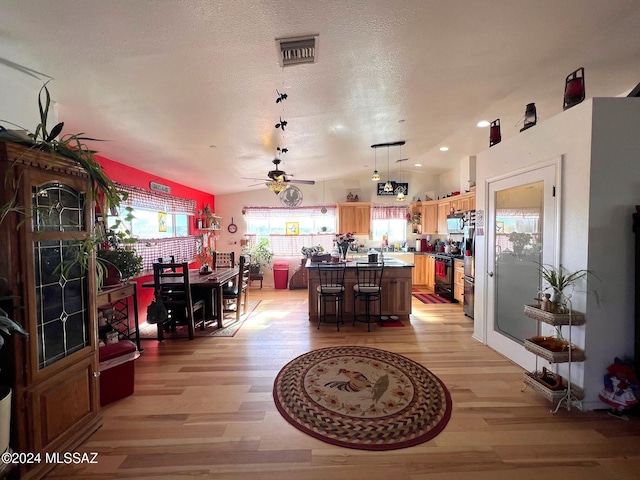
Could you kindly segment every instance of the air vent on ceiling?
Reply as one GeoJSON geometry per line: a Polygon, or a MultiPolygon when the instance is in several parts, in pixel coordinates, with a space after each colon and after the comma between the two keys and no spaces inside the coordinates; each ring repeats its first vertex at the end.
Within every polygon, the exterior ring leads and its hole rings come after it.
{"type": "Polygon", "coordinates": [[[282,38],[276,40],[279,56],[279,64],[283,67],[309,63],[316,63],[317,59],[317,47],[318,49],[317,34],[313,36],[282,38]]]}

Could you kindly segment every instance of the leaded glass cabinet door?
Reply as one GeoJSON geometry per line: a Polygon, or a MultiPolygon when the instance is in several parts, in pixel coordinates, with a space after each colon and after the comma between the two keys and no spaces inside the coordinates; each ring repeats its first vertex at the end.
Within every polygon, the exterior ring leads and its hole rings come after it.
{"type": "Polygon", "coordinates": [[[31,227],[34,234],[43,234],[42,239],[34,238],[33,246],[35,289],[35,307],[37,331],[38,369],[40,370],[52,365],[89,346],[91,342],[88,309],[88,270],[81,265],[82,255],[80,239],[68,239],[66,234],[83,234],[87,229],[84,213],[87,200],[86,193],[77,190],[71,186],[54,181],[31,186],[31,227]]]}
{"type": "MultiPolygon", "coordinates": [[[[93,228],[93,203],[89,181],[74,163],[32,150],[7,145],[2,170],[11,173],[21,212],[12,226],[12,233],[7,236],[14,260],[10,277],[20,299],[18,317],[29,333],[29,341],[17,342],[15,358],[15,393],[17,414],[13,418],[18,434],[12,445],[18,451],[46,452],[75,450],[79,442],[100,426],[98,391],[97,344],[95,321],[95,258],[91,248],[84,250],[93,228]]],[[[37,478],[52,466],[43,465],[21,467],[21,475],[28,473],[37,478]]]]}

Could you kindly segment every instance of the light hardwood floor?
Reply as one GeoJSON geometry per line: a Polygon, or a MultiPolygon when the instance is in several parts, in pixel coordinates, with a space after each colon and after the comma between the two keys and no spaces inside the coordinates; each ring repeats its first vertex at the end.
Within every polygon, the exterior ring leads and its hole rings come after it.
{"type": "Polygon", "coordinates": [[[319,330],[307,320],[306,292],[251,288],[251,298],[263,300],[234,338],[202,338],[144,342],[144,353],[136,362],[135,394],[103,408],[104,426],[83,445],[80,451],[98,452],[98,465],[58,466],[48,478],[95,478],[257,480],[453,480],[552,479],[611,480],[640,478],[640,424],[637,418],[625,421],[611,417],[602,411],[583,413],[575,409],[550,414],[550,403],[530,390],[521,392],[523,369],[471,338],[473,321],[463,315],[460,306],[441,305],[427,306],[414,299],[410,324],[402,328],[374,328],[367,334],[365,324],[347,325],[337,333],[334,325],[323,325],[319,330]],[[426,366],[446,384],[453,398],[452,418],[443,432],[429,442],[405,449],[383,452],[371,452],[337,447],[312,438],[289,425],[276,410],[272,398],[272,384],[279,370],[291,359],[310,350],[335,345],[365,345],[400,353],[426,366]]]}

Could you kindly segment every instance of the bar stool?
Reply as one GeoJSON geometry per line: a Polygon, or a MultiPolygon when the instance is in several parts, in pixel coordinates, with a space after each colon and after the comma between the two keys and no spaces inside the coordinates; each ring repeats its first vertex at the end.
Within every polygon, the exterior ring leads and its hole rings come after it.
{"type": "Polygon", "coordinates": [[[318,330],[322,322],[329,323],[336,323],[337,330],[339,330],[340,323],[343,323],[343,302],[345,289],[344,284],[345,268],[346,264],[317,264],[320,283],[316,288],[318,295],[318,330]],[[333,313],[327,313],[327,303],[334,303],[334,308],[333,313]]]}
{"type": "Polygon", "coordinates": [[[385,265],[381,262],[374,263],[356,263],[356,276],[357,284],[353,286],[354,294],[354,317],[353,326],[357,321],[367,323],[369,333],[372,319],[373,317],[375,322],[381,320],[381,281],[385,265]],[[365,302],[365,314],[357,315],[357,301],[361,301],[365,302]],[[378,315],[372,314],[371,304],[378,302],[378,315]]]}

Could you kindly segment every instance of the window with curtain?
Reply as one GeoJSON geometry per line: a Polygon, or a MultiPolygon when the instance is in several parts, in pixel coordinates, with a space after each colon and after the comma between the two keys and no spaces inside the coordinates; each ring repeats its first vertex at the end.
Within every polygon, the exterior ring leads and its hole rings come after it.
{"type": "Polygon", "coordinates": [[[259,241],[263,237],[267,238],[275,255],[290,256],[300,256],[302,247],[321,245],[325,250],[332,251],[336,225],[336,210],[335,205],[325,207],[320,206],[291,208],[269,207],[244,207],[247,230],[247,238],[252,243],[259,241]],[[287,224],[297,223],[298,235],[287,235],[287,224]]]}
{"type": "Polygon", "coordinates": [[[372,207],[371,219],[372,231],[372,240],[377,241],[381,241],[385,233],[389,242],[402,242],[406,241],[407,222],[407,215],[409,211],[407,206],[391,206],[380,205],[372,207]]]}
{"type": "Polygon", "coordinates": [[[195,257],[196,249],[196,237],[189,235],[189,221],[195,215],[196,201],[147,191],[136,187],[118,184],[118,188],[128,193],[128,199],[122,202],[118,209],[111,211],[106,220],[108,226],[113,225],[118,219],[123,222],[137,240],[134,246],[139,255],[143,256],[143,270],[152,270],[152,263],[160,257],[174,255],[177,261],[190,261],[195,257]],[[133,219],[126,220],[130,209],[133,219]]]}

